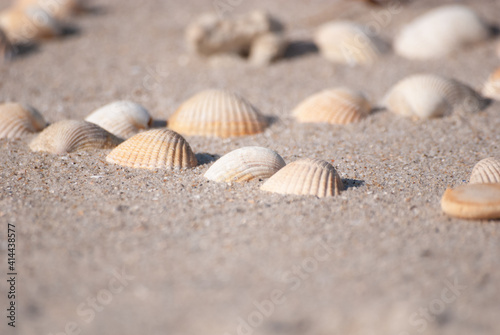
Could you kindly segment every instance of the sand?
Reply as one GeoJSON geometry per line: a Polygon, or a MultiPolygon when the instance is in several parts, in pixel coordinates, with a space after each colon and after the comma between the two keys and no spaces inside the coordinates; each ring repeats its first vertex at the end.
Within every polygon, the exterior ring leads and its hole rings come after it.
{"type": "MultiPolygon", "coordinates": [[[[0,99],[30,103],[51,122],[67,118],[82,119],[96,108],[120,98],[142,103],[157,120],[166,120],[182,101],[203,89],[217,87],[234,89],[276,121],[263,134],[235,139],[213,139],[186,137],[203,165],[182,172],[140,171],[109,164],[104,160],[109,150],[74,153],[60,156],[29,152],[28,140],[0,141],[0,204],[2,273],[7,273],[7,223],[15,224],[17,232],[17,328],[8,327],[5,316],[0,325],[0,334],[289,334],[498,334],[500,330],[500,223],[496,221],[467,221],[448,217],[440,210],[440,199],[446,188],[465,184],[476,161],[500,153],[500,103],[494,103],[480,113],[416,122],[383,110],[356,124],[344,126],[296,124],[289,114],[295,105],[311,94],[328,87],[342,85],[363,91],[377,102],[394,83],[412,73],[429,72],[456,78],[478,89],[500,62],[495,53],[496,40],[481,43],[443,60],[412,62],[390,53],[371,68],[332,65],[321,57],[309,44],[315,27],[333,18],[344,18],[371,23],[380,9],[356,4],[339,11],[327,0],[291,1],[235,1],[234,14],[265,8],[285,22],[294,45],[287,58],[266,68],[254,68],[243,61],[202,59],[188,55],[183,38],[184,27],[195,15],[214,10],[213,1],[158,1],[102,0],[101,11],[75,19],[79,32],[44,44],[1,68],[0,99]],[[327,198],[284,196],[259,191],[262,181],[228,185],[209,182],[202,177],[214,159],[237,148],[251,145],[265,146],[278,152],[288,162],[307,157],[325,159],[333,164],[349,188],[339,196],[327,198]]],[[[385,22],[381,35],[389,41],[407,21],[441,1],[414,1],[385,22]]],[[[490,22],[498,22],[500,3],[492,0],[462,0],[490,22]]],[[[2,310],[9,302],[2,292],[2,310]]],[[[0,286],[5,293],[8,285],[2,278],[0,286]]]]}

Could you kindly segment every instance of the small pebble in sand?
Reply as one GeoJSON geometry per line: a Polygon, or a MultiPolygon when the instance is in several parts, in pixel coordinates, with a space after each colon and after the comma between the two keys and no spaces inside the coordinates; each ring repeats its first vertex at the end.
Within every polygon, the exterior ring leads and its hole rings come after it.
{"type": "Polygon", "coordinates": [[[483,98],[471,88],[455,80],[431,74],[416,74],[403,79],[393,86],[383,99],[382,106],[397,114],[416,119],[428,119],[448,115],[454,112],[464,112],[468,113],[480,111],[488,105],[488,100],[483,98]]]}
{"type": "Polygon", "coordinates": [[[106,158],[107,162],[132,168],[149,169],[174,169],[191,168],[197,166],[197,160],[189,144],[182,136],[171,130],[167,129],[153,129],[135,135],[124,142],[111,151],[106,158]]]}
{"type": "Polygon", "coordinates": [[[286,40],[283,36],[283,26],[277,20],[266,13],[261,11],[254,11],[245,15],[229,18],[224,18],[212,13],[208,13],[201,16],[188,26],[186,32],[186,38],[189,48],[194,52],[200,55],[209,56],[224,53],[236,54],[244,56],[249,55],[252,62],[259,65],[267,64],[273,60],[280,57],[283,53],[287,44],[286,40]]]}
{"type": "Polygon", "coordinates": [[[470,184],[485,183],[500,183],[500,159],[493,157],[489,157],[478,162],[474,167],[471,174],[469,181],[470,184]]]}
{"type": "Polygon", "coordinates": [[[32,151],[42,151],[57,154],[61,154],[84,150],[97,149],[108,149],[113,148],[122,142],[122,140],[97,125],[86,121],[70,120],[64,120],[52,124],[46,128],[29,144],[32,151]]]}
{"type": "Polygon", "coordinates": [[[350,89],[341,87],[321,91],[307,98],[298,105],[292,112],[293,116],[300,122],[306,123],[310,122],[319,123],[324,122],[332,124],[346,124],[359,121],[370,113],[371,107],[370,103],[362,92],[354,91],[350,89]]]}
{"type": "Polygon", "coordinates": [[[270,177],[286,165],[282,157],[271,149],[252,146],[254,147],[245,147],[237,149],[225,155],[215,162],[207,171],[203,176],[207,179],[218,182],[243,182],[255,179],[265,179],[270,177]]]}
{"type": "Polygon", "coordinates": [[[199,136],[219,137],[224,138],[249,135],[259,133],[264,131],[268,124],[267,118],[260,113],[257,109],[244,99],[237,94],[224,90],[209,89],[201,92],[195,95],[183,103],[168,121],[168,126],[175,131],[188,136],[192,135],[199,136]]]}
{"type": "Polygon", "coordinates": [[[479,42],[485,40],[491,35],[491,28],[481,20],[476,13],[467,7],[462,5],[448,5],[436,8],[418,17],[404,27],[396,37],[394,43],[394,48],[397,53],[402,56],[409,59],[421,60],[444,57],[458,50],[467,45],[479,42]]]}
{"type": "Polygon", "coordinates": [[[482,93],[485,97],[488,97],[496,100],[500,100],[500,68],[497,68],[490,76],[485,84],[484,84],[483,88],[482,93]]]}
{"type": "Polygon", "coordinates": [[[500,184],[496,183],[497,184],[474,184],[462,185],[454,189],[447,189],[444,194],[441,200],[441,205],[442,209],[447,215],[459,218],[468,219],[500,219],[500,184]]]}
{"type": "Polygon", "coordinates": [[[17,103],[4,103],[0,105],[0,138],[10,138],[12,139],[21,138],[26,135],[38,132],[46,127],[47,123],[41,114],[37,110],[30,106],[24,105],[17,103]]]}
{"type": "Polygon", "coordinates": [[[372,65],[380,56],[388,51],[388,45],[377,36],[370,34],[366,27],[350,21],[333,21],[320,26],[316,31],[314,35],[314,40],[323,56],[327,59],[335,63],[345,64],[353,66],[356,65],[372,65]]]}
{"type": "Polygon", "coordinates": [[[148,129],[152,122],[152,118],[147,110],[139,104],[128,101],[116,101],[97,109],[85,118],[86,121],[96,124],[118,137],[126,139],[131,137],[140,131],[148,129]]]}
{"type": "Polygon", "coordinates": [[[274,193],[282,194],[309,195],[320,197],[339,195],[344,188],[342,181],[335,169],[331,164],[323,160],[315,159],[302,159],[286,165],[271,177],[261,186],[261,190],[274,193]]]}

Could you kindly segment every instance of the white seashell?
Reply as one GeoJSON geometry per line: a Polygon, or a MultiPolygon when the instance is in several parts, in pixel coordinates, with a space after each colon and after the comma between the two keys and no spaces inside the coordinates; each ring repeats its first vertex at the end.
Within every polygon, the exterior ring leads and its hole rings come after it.
{"type": "Polygon", "coordinates": [[[197,160],[188,143],[183,137],[175,132],[168,129],[153,129],[135,135],[124,142],[111,151],[106,158],[108,162],[120,165],[134,168],[151,169],[172,169],[191,168],[197,166],[197,160]]]}
{"type": "Polygon", "coordinates": [[[485,183],[500,183],[500,160],[494,157],[489,157],[478,162],[474,167],[471,174],[469,184],[485,183]]]}
{"type": "Polygon", "coordinates": [[[363,93],[350,90],[346,88],[340,87],[319,92],[307,98],[298,105],[292,113],[299,122],[325,122],[333,124],[346,124],[359,121],[370,113],[371,106],[369,102],[366,98],[363,93]]]}
{"type": "Polygon", "coordinates": [[[249,60],[253,65],[262,66],[270,64],[273,61],[281,57],[284,53],[288,43],[283,34],[279,33],[270,32],[257,37],[252,43],[250,51],[249,60]]]}
{"type": "Polygon", "coordinates": [[[61,34],[61,28],[58,22],[49,14],[40,8],[36,7],[23,8],[13,7],[0,12],[0,28],[3,29],[9,39],[13,43],[30,43],[42,39],[50,38],[61,34]]]}
{"type": "Polygon", "coordinates": [[[225,138],[230,137],[249,135],[262,132],[267,126],[267,119],[256,109],[248,102],[236,94],[223,90],[207,90],[199,93],[184,102],[168,121],[168,127],[181,134],[185,135],[212,136],[225,138]]]}
{"type": "Polygon", "coordinates": [[[63,120],[50,125],[41,132],[30,144],[31,151],[43,151],[55,154],[60,154],[69,153],[82,150],[99,149],[106,149],[113,148],[123,141],[99,126],[89,122],[73,120],[63,120]]]}
{"type": "Polygon", "coordinates": [[[253,146],[255,147],[244,147],[233,151],[225,155],[215,162],[207,171],[203,176],[207,179],[218,182],[243,182],[255,179],[261,179],[268,178],[286,165],[281,156],[272,150],[266,148],[253,146]]]}
{"type": "Polygon", "coordinates": [[[447,5],[432,10],[424,14],[408,24],[403,28],[396,38],[394,44],[395,51],[400,55],[409,59],[424,60],[424,59],[441,58],[446,56],[469,44],[476,43],[487,39],[490,35],[490,28],[471,10],[468,7],[460,5],[447,5]]]}
{"type": "Polygon", "coordinates": [[[337,195],[344,189],[343,184],[335,169],[332,165],[325,161],[317,159],[303,159],[290,163],[281,169],[271,177],[261,186],[261,190],[280,194],[313,195],[319,197],[323,197],[337,195]]]}
{"type": "Polygon", "coordinates": [[[38,111],[31,107],[22,105],[18,103],[5,103],[0,105],[0,138],[20,138],[25,135],[41,131],[47,124],[42,115],[38,111]]]}
{"type": "Polygon", "coordinates": [[[387,51],[387,47],[381,39],[369,33],[367,28],[352,22],[346,21],[334,21],[326,24],[317,29],[314,36],[314,40],[323,56],[332,62],[351,65],[372,65],[381,55],[387,51]]]}
{"type": "Polygon", "coordinates": [[[500,100],[500,68],[497,68],[490,76],[488,80],[485,84],[483,88],[482,93],[485,97],[491,98],[496,100],[500,100]]]}
{"type": "Polygon", "coordinates": [[[142,130],[148,129],[151,124],[152,119],[147,110],[139,104],[128,101],[116,101],[99,108],[86,117],[85,120],[98,125],[118,137],[126,139],[129,138],[142,130]]]}
{"type": "Polygon", "coordinates": [[[426,119],[444,116],[457,111],[469,113],[478,111],[484,109],[488,104],[488,100],[484,99],[472,89],[458,81],[430,74],[416,74],[408,77],[402,80],[392,87],[385,97],[382,103],[384,107],[397,114],[418,119],[426,119]]]}

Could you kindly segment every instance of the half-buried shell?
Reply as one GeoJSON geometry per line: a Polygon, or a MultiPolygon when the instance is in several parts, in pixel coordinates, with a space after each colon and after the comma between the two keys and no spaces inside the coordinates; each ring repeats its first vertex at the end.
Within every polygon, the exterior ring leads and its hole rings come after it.
{"type": "Polygon", "coordinates": [[[243,182],[255,179],[263,179],[268,178],[286,165],[281,156],[272,150],[261,147],[244,147],[235,150],[225,155],[215,162],[207,171],[203,176],[207,179],[218,182],[243,182]]]}
{"type": "Polygon", "coordinates": [[[456,112],[472,113],[483,109],[488,105],[489,101],[483,98],[471,88],[455,80],[442,77],[430,74],[416,74],[408,77],[395,84],[385,97],[382,103],[383,106],[393,112],[404,116],[419,119],[426,119],[444,116],[456,112]]]}
{"type": "Polygon", "coordinates": [[[175,132],[168,129],[153,129],[135,135],[124,142],[110,152],[106,158],[108,162],[132,168],[153,169],[172,169],[191,168],[197,166],[197,160],[187,141],[180,135],[175,132]]]}
{"type": "Polygon", "coordinates": [[[477,220],[482,219],[500,219],[500,184],[496,183],[484,183],[482,184],[472,184],[462,185],[455,188],[446,190],[441,200],[441,208],[447,215],[465,219],[473,219],[477,220]]]}
{"type": "Polygon", "coordinates": [[[346,124],[358,121],[365,117],[369,114],[371,107],[370,103],[362,93],[345,88],[336,88],[319,92],[306,99],[297,106],[292,113],[299,122],[325,122],[333,124],[346,124]]]}
{"type": "Polygon", "coordinates": [[[500,183],[500,160],[494,157],[489,157],[478,162],[474,167],[471,174],[469,184],[483,183],[500,183]]]}
{"type": "Polygon", "coordinates": [[[485,84],[483,88],[482,93],[485,97],[491,98],[496,100],[500,100],[500,68],[497,68],[490,76],[488,80],[485,84]]]}
{"type": "Polygon", "coordinates": [[[50,125],[46,128],[31,142],[30,147],[32,151],[43,151],[55,154],[61,154],[84,150],[97,149],[106,149],[113,148],[123,141],[95,124],[86,121],[68,120],[63,120],[50,125]]]}
{"type": "Polygon", "coordinates": [[[261,186],[261,190],[281,194],[309,195],[313,195],[318,197],[322,197],[338,195],[344,188],[341,180],[334,167],[329,163],[325,161],[317,159],[302,159],[286,165],[271,177],[261,186]]]}
{"type": "Polygon", "coordinates": [[[0,138],[20,138],[25,135],[41,131],[47,124],[42,115],[38,111],[31,107],[17,103],[5,103],[0,105],[0,138]]]}
{"type": "Polygon", "coordinates": [[[21,8],[27,8],[38,7],[52,16],[57,19],[66,19],[76,14],[85,10],[85,0],[18,0],[15,2],[15,6],[21,8]]]}
{"type": "Polygon", "coordinates": [[[262,132],[267,126],[267,119],[254,107],[244,99],[233,93],[223,90],[207,90],[199,93],[184,102],[168,121],[168,126],[175,131],[185,135],[211,136],[224,138],[249,135],[262,132]]]}
{"type": "Polygon", "coordinates": [[[116,101],[99,108],[86,117],[85,120],[98,125],[110,132],[116,136],[126,139],[129,138],[142,130],[148,129],[151,124],[152,119],[147,110],[139,104],[128,101],[116,101]]]}
{"type": "Polygon", "coordinates": [[[17,7],[11,7],[0,12],[0,28],[3,29],[9,39],[13,43],[27,43],[60,35],[61,31],[61,25],[48,13],[38,7],[23,8],[17,7]]]}

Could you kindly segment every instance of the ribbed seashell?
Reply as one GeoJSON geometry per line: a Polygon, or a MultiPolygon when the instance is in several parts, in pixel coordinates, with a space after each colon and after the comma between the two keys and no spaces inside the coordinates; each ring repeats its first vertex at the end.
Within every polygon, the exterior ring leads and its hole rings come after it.
{"type": "Polygon", "coordinates": [[[153,169],[170,169],[191,168],[197,166],[197,160],[187,141],[180,135],[175,132],[168,129],[153,129],[135,135],[124,142],[110,152],[106,158],[108,162],[132,168],[153,169]]]}
{"type": "Polygon", "coordinates": [[[51,15],[40,8],[36,7],[24,8],[12,7],[0,12],[0,26],[5,32],[10,41],[14,43],[30,43],[37,40],[54,37],[61,33],[61,28],[59,24],[51,15]]]}
{"type": "Polygon", "coordinates": [[[95,124],[86,121],[68,120],[63,120],[50,125],[46,128],[31,142],[30,147],[33,151],[43,151],[55,154],[61,154],[84,150],[97,149],[106,149],[113,148],[123,141],[95,124]]]}
{"type": "Polygon", "coordinates": [[[142,130],[148,129],[151,124],[152,119],[147,110],[142,106],[136,103],[128,101],[116,101],[97,109],[84,119],[89,122],[91,122],[100,126],[116,136],[126,139],[129,138],[142,130]]]}
{"type": "Polygon", "coordinates": [[[25,8],[38,7],[52,16],[57,19],[66,19],[80,12],[85,10],[85,0],[17,0],[14,5],[20,8],[25,8]]]}
{"type": "Polygon", "coordinates": [[[189,99],[181,105],[168,121],[168,127],[181,134],[185,135],[212,136],[225,138],[255,134],[263,131],[267,126],[267,119],[260,112],[244,99],[233,93],[223,90],[206,90],[197,94],[189,99]]]}
{"type": "Polygon", "coordinates": [[[300,122],[324,122],[334,124],[346,124],[359,121],[370,113],[371,106],[369,102],[363,94],[346,88],[340,87],[319,92],[307,98],[298,105],[291,114],[300,122]]]}
{"type": "Polygon", "coordinates": [[[0,63],[4,62],[2,61],[10,60],[14,55],[15,54],[14,49],[7,36],[1,28],[0,30],[0,63]]]}
{"type": "Polygon", "coordinates": [[[225,155],[215,162],[207,171],[203,176],[207,179],[218,182],[243,182],[255,179],[263,179],[268,178],[286,165],[281,156],[272,150],[266,148],[253,146],[254,147],[244,147],[233,151],[225,155]]]}
{"type": "Polygon", "coordinates": [[[496,100],[500,100],[500,68],[497,68],[490,76],[488,80],[485,84],[483,88],[482,93],[485,97],[488,97],[496,100]]]}
{"type": "Polygon", "coordinates": [[[385,97],[382,103],[384,107],[397,114],[418,119],[426,119],[438,117],[450,114],[457,111],[469,113],[478,111],[483,109],[488,105],[489,101],[483,98],[473,90],[467,86],[455,80],[442,77],[430,74],[416,74],[408,77],[402,80],[392,87],[385,97]]]}
{"type": "Polygon", "coordinates": [[[395,39],[394,44],[395,51],[400,55],[409,59],[418,59],[422,60],[426,59],[439,58],[446,56],[469,44],[476,43],[486,39],[490,36],[490,29],[477,15],[477,14],[467,7],[462,5],[448,5],[436,8],[424,14],[408,24],[402,29],[395,39]]]}
{"type": "Polygon", "coordinates": [[[500,183],[500,160],[494,157],[489,157],[478,162],[474,167],[471,174],[469,182],[470,184],[483,183],[500,183]]]}
{"type": "Polygon", "coordinates": [[[5,103],[0,105],[0,138],[20,138],[25,135],[41,131],[47,124],[42,115],[38,111],[31,107],[17,103],[5,103]]]}
{"type": "Polygon", "coordinates": [[[323,56],[332,62],[351,65],[370,65],[376,61],[381,55],[387,51],[387,45],[377,37],[369,33],[366,27],[348,21],[335,21],[325,24],[317,29],[314,36],[314,40],[323,56]]]}
{"type": "Polygon", "coordinates": [[[323,197],[337,195],[344,189],[342,182],[334,167],[326,161],[317,159],[302,159],[286,165],[271,177],[261,186],[261,190],[280,194],[313,195],[319,197],[323,197]]]}

